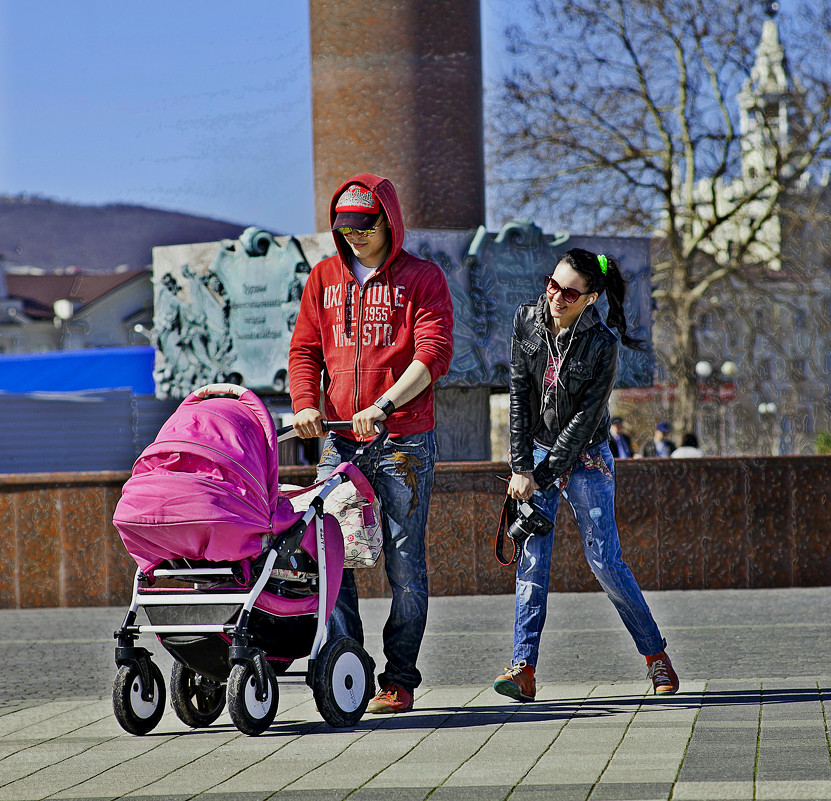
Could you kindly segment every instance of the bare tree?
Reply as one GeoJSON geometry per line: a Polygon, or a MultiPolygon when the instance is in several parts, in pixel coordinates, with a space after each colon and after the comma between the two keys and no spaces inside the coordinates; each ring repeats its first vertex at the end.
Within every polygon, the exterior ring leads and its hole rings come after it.
{"type": "MultiPolygon", "coordinates": [[[[699,399],[694,367],[698,359],[696,322],[713,295],[729,295],[736,280],[753,283],[753,269],[780,270],[783,266],[782,235],[791,195],[803,196],[831,156],[831,0],[795,0],[793,12],[773,18],[779,5],[748,0],[715,3],[702,0],[538,0],[530,3],[531,23],[508,28],[509,47],[522,65],[506,78],[490,112],[491,185],[503,208],[590,233],[648,234],[657,238],[653,270],[656,322],[665,332],[655,343],[658,358],[667,366],[676,385],[673,419],[677,431],[694,431],[699,399]],[[760,43],[780,36],[789,57],[782,75],[781,64],[766,64],[760,43]],[[787,83],[787,103],[781,91],[773,95],[769,82],[776,79],[787,83]]],[[[799,270],[801,265],[788,262],[787,270],[799,270]]]]}

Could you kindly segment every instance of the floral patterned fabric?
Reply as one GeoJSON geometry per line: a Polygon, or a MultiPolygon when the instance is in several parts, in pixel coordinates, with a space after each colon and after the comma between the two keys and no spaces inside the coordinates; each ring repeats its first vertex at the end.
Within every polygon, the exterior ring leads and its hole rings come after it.
{"type": "MultiPolygon", "coordinates": [[[[587,451],[583,451],[580,455],[579,459],[583,466],[589,470],[598,470],[606,477],[611,480],[614,478],[608,466],[600,453],[592,455],[587,451]]],[[[573,470],[573,466],[565,471],[556,482],[558,489],[563,490],[567,487],[573,470]]]]}
{"type": "MultiPolygon", "coordinates": [[[[339,524],[344,539],[344,568],[374,567],[382,549],[383,539],[380,503],[377,495],[372,503],[368,502],[355,488],[350,482],[345,482],[334,489],[324,500],[324,513],[332,515],[339,524]]],[[[295,512],[305,511],[316,494],[316,490],[281,483],[279,492],[289,498],[295,512]]]]}

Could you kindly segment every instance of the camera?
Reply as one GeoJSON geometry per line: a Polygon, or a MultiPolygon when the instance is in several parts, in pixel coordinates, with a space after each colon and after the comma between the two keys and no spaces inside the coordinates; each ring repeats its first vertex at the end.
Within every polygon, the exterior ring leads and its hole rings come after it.
{"type": "Polygon", "coordinates": [[[509,527],[507,534],[514,542],[521,543],[528,537],[532,535],[544,535],[548,533],[553,525],[551,521],[527,502],[523,502],[518,505],[516,520],[509,527]]]}

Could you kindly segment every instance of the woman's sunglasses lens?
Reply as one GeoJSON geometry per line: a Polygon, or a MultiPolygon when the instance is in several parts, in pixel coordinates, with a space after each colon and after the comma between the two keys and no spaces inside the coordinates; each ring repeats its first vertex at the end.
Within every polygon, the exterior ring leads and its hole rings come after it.
{"type": "Polygon", "coordinates": [[[545,285],[553,292],[560,291],[563,298],[567,303],[574,303],[580,298],[580,292],[572,288],[563,288],[554,280],[552,276],[545,276],[545,285]]]}

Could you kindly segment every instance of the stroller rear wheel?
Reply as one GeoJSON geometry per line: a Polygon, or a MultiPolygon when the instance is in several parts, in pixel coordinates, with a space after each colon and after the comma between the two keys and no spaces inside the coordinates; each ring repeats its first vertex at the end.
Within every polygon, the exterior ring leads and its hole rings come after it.
{"type": "Polygon", "coordinates": [[[345,727],[355,725],[365,712],[370,699],[372,683],[372,670],[369,657],[363,648],[353,639],[345,637],[327,641],[321,649],[315,664],[312,687],[317,707],[325,721],[334,727],[345,727]]]}
{"type": "Polygon", "coordinates": [[[156,727],[161,719],[164,711],[165,689],[164,682],[161,672],[155,663],[149,662],[150,671],[153,683],[153,697],[147,701],[143,697],[144,684],[137,664],[131,663],[120,666],[113,682],[113,705],[115,717],[124,730],[135,735],[144,735],[156,727]]]}
{"type": "Polygon", "coordinates": [[[253,665],[249,661],[235,664],[231,671],[227,687],[228,710],[231,718],[238,730],[247,735],[259,735],[269,727],[273,721],[278,707],[279,693],[276,678],[269,664],[265,664],[266,686],[266,694],[264,699],[258,698],[256,677],[253,665]]]}
{"type": "Polygon", "coordinates": [[[175,660],[171,673],[170,686],[170,699],[172,708],[179,719],[192,728],[200,728],[210,726],[221,714],[225,706],[225,689],[220,683],[204,677],[175,660]]]}

